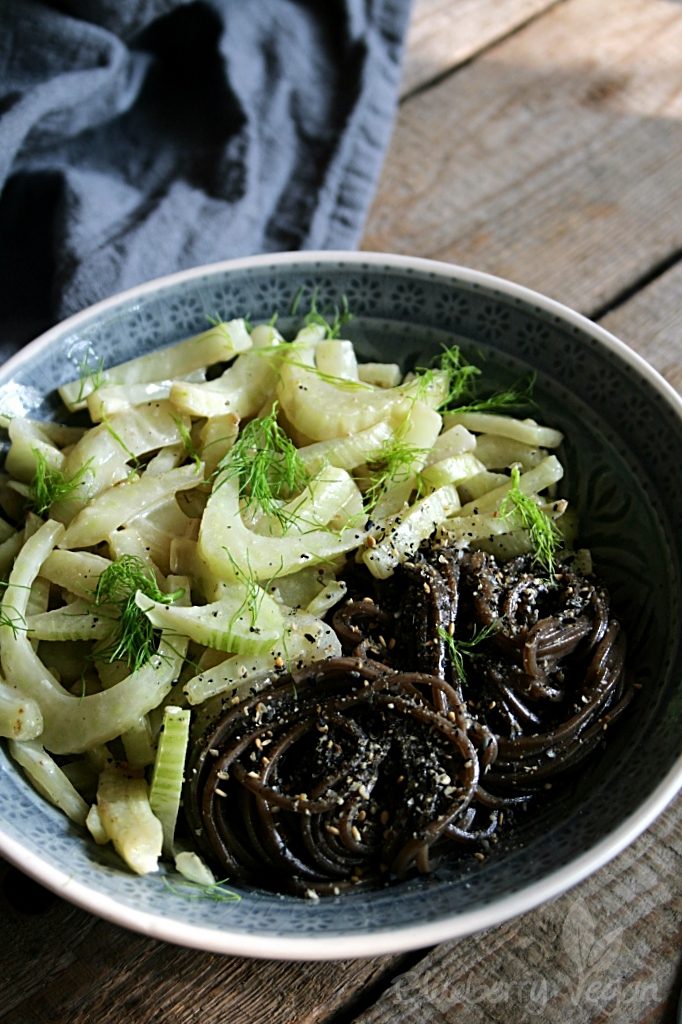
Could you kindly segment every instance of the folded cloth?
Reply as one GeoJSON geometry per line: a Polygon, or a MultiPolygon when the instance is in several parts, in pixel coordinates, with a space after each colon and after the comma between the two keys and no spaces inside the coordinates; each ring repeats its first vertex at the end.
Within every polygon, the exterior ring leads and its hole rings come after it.
{"type": "Polygon", "coordinates": [[[1,0],[0,17],[0,360],[60,318],[119,290],[172,271],[233,256],[282,250],[356,247],[377,179],[394,117],[401,54],[410,0],[54,0],[1,0]]]}

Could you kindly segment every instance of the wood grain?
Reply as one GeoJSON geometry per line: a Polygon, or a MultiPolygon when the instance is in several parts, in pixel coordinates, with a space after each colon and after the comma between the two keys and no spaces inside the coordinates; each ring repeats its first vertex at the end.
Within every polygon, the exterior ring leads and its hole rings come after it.
{"type": "Polygon", "coordinates": [[[230,1024],[250,1024],[261,1020],[271,1024],[310,1024],[325,1020],[354,995],[393,976],[405,958],[388,956],[359,961],[296,963],[249,960],[199,952],[155,941],[113,926],[70,906],[9,868],[0,900],[0,1020],[5,1024],[89,1024],[96,1021],[111,1024],[210,1024],[229,1019],[230,1024]]]}
{"type": "Polygon", "coordinates": [[[371,1009],[357,1017],[357,1024],[462,1024],[523,1024],[535,1020],[548,1024],[595,1024],[614,1020],[621,1024],[671,1020],[671,996],[680,959],[682,932],[682,800],[678,800],[649,831],[608,866],[559,899],[500,927],[454,943],[442,944],[431,951],[416,967],[398,977],[371,1009]]]}
{"type": "Polygon", "coordinates": [[[558,0],[498,0],[494,3],[485,0],[415,0],[406,43],[406,54],[401,93],[405,95],[443,75],[465,61],[469,60],[483,49],[512,32],[534,17],[549,9],[558,0]]]}
{"type": "Polygon", "coordinates": [[[417,254],[477,267],[537,288],[588,314],[604,306],[682,246],[682,83],[678,59],[682,48],[682,5],[664,0],[566,0],[431,89],[407,100],[402,106],[363,243],[364,249],[417,254]]]}
{"type": "Polygon", "coordinates": [[[625,303],[612,311],[601,320],[602,325],[626,342],[647,360],[682,394],[682,261],[680,261],[625,303]]]}

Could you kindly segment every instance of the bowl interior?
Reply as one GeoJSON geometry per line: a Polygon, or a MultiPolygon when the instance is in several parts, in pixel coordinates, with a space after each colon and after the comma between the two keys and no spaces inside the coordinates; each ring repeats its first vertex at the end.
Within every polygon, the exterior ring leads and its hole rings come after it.
{"type": "Polygon", "coordinates": [[[105,850],[83,840],[61,815],[39,798],[0,749],[0,830],[9,841],[87,887],[114,918],[138,926],[132,912],[153,916],[163,937],[232,952],[251,951],[246,936],[260,939],[262,955],[296,956],[301,938],[323,943],[308,955],[352,955],[354,937],[376,935],[374,952],[409,947],[412,926],[445,921],[445,934],[463,934],[474,926],[477,912],[527,890],[537,903],[538,885],[602,842],[647,804],[660,781],[679,765],[682,692],[678,637],[682,524],[681,417],[653,376],[585,321],[528,292],[484,276],[422,261],[297,256],[208,268],[142,288],[88,311],[53,331],[0,371],[0,411],[46,418],[62,414],[54,388],[77,375],[82,363],[111,365],[205,329],[209,317],[266,319],[278,311],[283,332],[295,322],[287,313],[298,295],[304,311],[313,295],[320,311],[332,310],[345,297],[354,317],[345,330],[364,359],[398,361],[405,367],[426,363],[445,344],[459,343],[476,362],[482,358],[487,377],[506,384],[534,370],[538,420],[560,428],[567,438],[561,456],[567,472],[560,489],[580,511],[580,541],[591,548],[598,568],[610,585],[614,609],[627,628],[630,670],[642,689],[634,712],[621,722],[586,776],[557,802],[528,814],[481,864],[468,854],[444,860],[434,875],[373,892],[359,892],[313,902],[245,889],[239,902],[226,904],[187,900],[167,889],[162,876],[133,877],[105,850]],[[212,939],[187,938],[187,926],[202,928],[212,939]],[[397,944],[385,936],[403,934],[397,944]]]}

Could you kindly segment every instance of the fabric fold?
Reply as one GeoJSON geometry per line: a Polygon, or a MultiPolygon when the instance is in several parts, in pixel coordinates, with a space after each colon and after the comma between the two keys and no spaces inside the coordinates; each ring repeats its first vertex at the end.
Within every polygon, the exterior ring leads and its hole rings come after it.
{"type": "Polygon", "coordinates": [[[0,13],[0,351],[4,357],[40,330],[96,300],[161,274],[229,257],[289,249],[356,247],[378,178],[395,111],[409,0],[258,0],[258,4],[234,0],[5,0],[0,13]]]}

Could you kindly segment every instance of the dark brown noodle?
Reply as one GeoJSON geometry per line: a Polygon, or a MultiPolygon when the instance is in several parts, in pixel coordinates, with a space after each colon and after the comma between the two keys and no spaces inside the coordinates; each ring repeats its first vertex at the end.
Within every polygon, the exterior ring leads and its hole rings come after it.
{"type": "Polygon", "coordinates": [[[313,894],[335,893],[352,885],[372,885],[415,868],[425,873],[431,869],[431,850],[440,840],[477,841],[494,830],[498,814],[478,801],[480,771],[488,764],[484,732],[469,733],[470,720],[457,693],[447,682],[419,673],[394,672],[379,664],[353,657],[323,661],[287,677],[228,712],[204,738],[190,768],[185,795],[187,815],[200,847],[232,880],[243,880],[280,891],[313,894]],[[448,713],[437,711],[431,702],[434,688],[443,694],[448,713]]]}
{"type": "MultiPolygon", "coordinates": [[[[346,652],[374,655],[396,668],[408,667],[447,679],[476,722],[494,734],[497,756],[484,781],[490,796],[521,798],[544,788],[555,779],[574,769],[593,751],[605,731],[630,702],[633,691],[625,679],[625,641],[619,622],[610,616],[608,593],[593,580],[578,573],[568,561],[560,565],[552,580],[539,575],[531,555],[501,563],[485,551],[462,552],[450,547],[425,546],[414,561],[402,567],[389,582],[377,582],[355,570],[351,574],[351,596],[334,614],[332,621],[346,652]],[[457,672],[445,633],[471,644],[462,659],[464,672],[457,672]],[[474,641],[487,629],[492,632],[478,644],[474,641]],[[363,585],[373,591],[370,597],[361,594],[363,585]]],[[[445,711],[442,693],[434,694],[433,701],[445,711]]]]}
{"type": "Polygon", "coordinates": [[[530,556],[499,564],[491,554],[428,544],[388,581],[375,581],[363,567],[348,566],[349,596],[331,618],[346,656],[321,662],[282,678],[223,715],[195,748],[184,798],[187,819],[201,849],[227,876],[272,889],[317,896],[433,869],[433,855],[451,842],[477,847],[493,841],[503,809],[527,802],[581,765],[629,702],[633,689],[625,684],[623,633],[610,614],[607,591],[564,562],[550,581],[539,575],[530,556]],[[466,643],[461,658],[455,657],[449,637],[466,643]]]}

